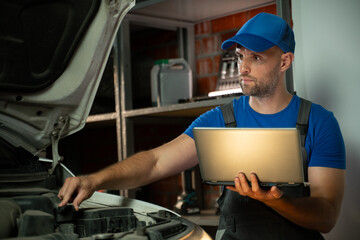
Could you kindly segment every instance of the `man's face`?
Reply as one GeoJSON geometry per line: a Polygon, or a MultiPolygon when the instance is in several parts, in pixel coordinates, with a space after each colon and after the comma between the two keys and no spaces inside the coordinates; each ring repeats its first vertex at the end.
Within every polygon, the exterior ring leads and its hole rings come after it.
{"type": "Polygon", "coordinates": [[[273,47],[263,52],[255,52],[245,48],[241,46],[236,48],[236,53],[238,57],[238,65],[240,73],[240,85],[242,89],[243,94],[256,97],[267,97],[273,95],[280,81],[281,51],[278,47],[273,47]]]}

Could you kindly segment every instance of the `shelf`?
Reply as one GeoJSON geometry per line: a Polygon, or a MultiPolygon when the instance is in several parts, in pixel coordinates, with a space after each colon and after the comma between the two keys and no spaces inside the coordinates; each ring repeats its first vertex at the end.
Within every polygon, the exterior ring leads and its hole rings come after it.
{"type": "Polygon", "coordinates": [[[112,113],[100,114],[92,115],[88,116],[86,123],[86,126],[101,126],[114,125],[116,124],[117,114],[118,113],[113,112],[112,113]]]}
{"type": "Polygon", "coordinates": [[[215,99],[193,102],[178,104],[164,106],[147,108],[125,111],[121,115],[126,118],[137,117],[149,116],[164,117],[196,117],[209,110],[217,106],[225,104],[231,101],[235,97],[224,97],[215,99]]]}
{"type": "Polygon", "coordinates": [[[117,119],[115,118],[117,117],[115,112],[111,113],[102,114],[92,115],[88,116],[87,121],[87,123],[103,121],[109,121],[117,119]]]}
{"type": "Polygon", "coordinates": [[[168,1],[160,0],[141,0],[129,13],[146,16],[156,17],[162,19],[168,19],[193,23],[198,23],[233,14],[251,9],[269,5],[275,3],[275,0],[254,0],[250,1],[228,0],[224,1],[214,0],[166,0],[168,1]]]}

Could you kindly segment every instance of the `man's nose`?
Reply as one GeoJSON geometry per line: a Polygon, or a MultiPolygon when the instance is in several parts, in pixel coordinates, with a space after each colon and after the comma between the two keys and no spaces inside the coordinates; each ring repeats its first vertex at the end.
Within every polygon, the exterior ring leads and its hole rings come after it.
{"type": "Polygon", "coordinates": [[[250,67],[249,64],[247,60],[244,59],[240,62],[238,62],[238,67],[241,75],[242,74],[249,74],[251,70],[250,71],[250,67]]]}

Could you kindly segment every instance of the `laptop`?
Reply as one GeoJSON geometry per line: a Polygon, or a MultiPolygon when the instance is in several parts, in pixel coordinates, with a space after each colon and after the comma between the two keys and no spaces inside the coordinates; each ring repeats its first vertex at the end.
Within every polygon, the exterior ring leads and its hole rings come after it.
{"type": "Polygon", "coordinates": [[[198,157],[201,177],[204,182],[213,185],[234,185],[234,176],[240,172],[245,173],[249,180],[250,173],[256,173],[261,186],[305,186],[302,158],[299,131],[295,128],[203,128],[195,127],[193,131],[198,157]]]}

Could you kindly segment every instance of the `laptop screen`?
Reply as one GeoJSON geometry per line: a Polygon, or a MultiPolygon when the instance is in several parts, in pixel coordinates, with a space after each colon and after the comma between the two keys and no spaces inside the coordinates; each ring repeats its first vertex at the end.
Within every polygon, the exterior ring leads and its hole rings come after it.
{"type": "Polygon", "coordinates": [[[248,178],[251,173],[256,173],[261,185],[265,186],[274,185],[295,185],[304,183],[303,162],[301,152],[299,133],[296,128],[201,128],[195,127],[193,130],[200,168],[201,176],[204,181],[209,184],[220,185],[234,185],[234,177],[240,172],[244,172],[248,178]]]}

